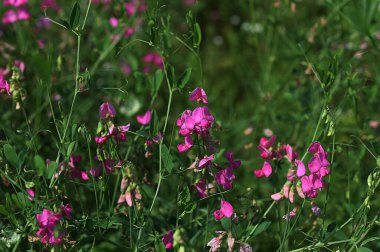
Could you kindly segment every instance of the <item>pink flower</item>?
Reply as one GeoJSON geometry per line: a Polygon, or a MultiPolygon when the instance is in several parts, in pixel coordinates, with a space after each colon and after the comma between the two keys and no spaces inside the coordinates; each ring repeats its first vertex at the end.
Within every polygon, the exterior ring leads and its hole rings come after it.
{"type": "Polygon", "coordinates": [[[100,137],[98,136],[95,137],[95,141],[98,145],[102,144],[107,141],[108,137],[106,136],[102,137],[101,135],[100,137]]]}
{"type": "Polygon", "coordinates": [[[374,129],[376,129],[380,127],[380,121],[372,120],[369,121],[369,126],[374,129]]]}
{"type": "Polygon", "coordinates": [[[131,74],[132,70],[130,65],[126,63],[124,63],[120,65],[121,71],[127,76],[131,74]]]}
{"type": "Polygon", "coordinates": [[[260,146],[263,146],[264,148],[268,148],[272,146],[276,140],[276,136],[274,135],[272,136],[271,136],[269,140],[265,138],[264,137],[260,139],[260,146]]]}
{"type": "Polygon", "coordinates": [[[296,159],[295,162],[296,167],[297,165],[297,177],[303,177],[301,176],[305,175],[306,170],[305,167],[305,166],[301,160],[296,159]]]}
{"type": "Polygon", "coordinates": [[[284,196],[283,194],[279,192],[279,193],[272,194],[271,197],[274,201],[278,201],[282,199],[284,196]]]}
{"type": "Polygon", "coordinates": [[[185,140],[184,143],[178,144],[177,147],[178,151],[181,153],[188,151],[193,145],[193,141],[190,135],[186,135],[188,136],[185,136],[185,140]]]}
{"type": "Polygon", "coordinates": [[[26,189],[26,193],[27,192],[29,196],[28,197],[29,200],[32,201],[35,195],[35,193],[32,189],[28,188],[30,189],[26,189]]]}
{"type": "Polygon", "coordinates": [[[194,101],[205,103],[208,103],[208,99],[206,94],[204,90],[202,88],[198,87],[194,89],[190,95],[189,100],[194,101]]]}
{"type": "Polygon", "coordinates": [[[272,168],[269,162],[265,161],[264,162],[262,169],[256,170],[255,169],[254,173],[257,178],[260,178],[266,176],[264,177],[268,177],[270,176],[272,172],[272,168]]]}
{"type": "Polygon", "coordinates": [[[295,151],[294,153],[292,147],[288,144],[286,144],[285,147],[286,154],[289,160],[289,162],[291,162],[292,163],[297,156],[297,154],[295,151]]]}
{"type": "Polygon", "coordinates": [[[99,114],[101,119],[114,118],[116,115],[116,111],[112,104],[108,102],[104,102],[100,107],[99,114]]]}
{"type": "Polygon", "coordinates": [[[233,213],[233,209],[232,205],[228,202],[222,199],[221,202],[221,206],[220,210],[218,210],[214,211],[214,216],[216,220],[220,220],[224,217],[230,218],[231,217],[233,213]]]}
{"type": "Polygon", "coordinates": [[[109,20],[110,25],[114,28],[116,28],[118,25],[118,19],[115,17],[111,17],[109,20]]]}
{"type": "Polygon", "coordinates": [[[25,63],[23,61],[19,60],[15,60],[15,61],[14,63],[17,68],[19,68],[20,72],[23,73],[24,73],[25,69],[25,63]]]}
{"type": "Polygon", "coordinates": [[[131,27],[127,27],[125,30],[124,35],[125,38],[129,38],[130,37],[135,33],[135,29],[131,27]]]}
{"type": "Polygon", "coordinates": [[[162,242],[164,243],[165,247],[165,249],[172,249],[173,247],[173,230],[169,230],[162,238],[162,242]]]}
{"type": "Polygon", "coordinates": [[[284,214],[283,219],[286,219],[284,220],[289,221],[295,217],[296,215],[297,208],[295,207],[294,209],[285,215],[284,214]]]}
{"type": "Polygon", "coordinates": [[[28,20],[30,17],[30,13],[25,9],[21,9],[17,10],[17,19],[20,20],[28,20]]]}
{"type": "Polygon", "coordinates": [[[62,215],[60,214],[54,213],[54,212],[47,209],[44,209],[42,213],[36,215],[37,220],[40,224],[40,225],[48,227],[53,227],[62,219],[62,215]]]}
{"type": "Polygon", "coordinates": [[[10,6],[19,7],[28,3],[28,0],[3,0],[3,5],[6,6],[10,6]]]}
{"type": "Polygon", "coordinates": [[[0,93],[5,93],[9,95],[11,95],[10,88],[10,87],[9,83],[5,80],[1,80],[1,77],[0,80],[0,93]]]}
{"type": "Polygon", "coordinates": [[[209,156],[206,155],[203,159],[200,160],[198,167],[199,168],[207,167],[211,162],[214,158],[214,154],[213,154],[209,156]]]}
{"type": "Polygon", "coordinates": [[[136,13],[136,7],[134,3],[128,2],[126,3],[125,4],[125,8],[127,15],[131,17],[132,16],[136,13]]]}
{"type": "Polygon", "coordinates": [[[137,122],[142,125],[148,125],[151,119],[152,112],[153,111],[149,110],[143,115],[138,115],[137,118],[137,122]]]}
{"type": "Polygon", "coordinates": [[[253,251],[251,246],[249,244],[245,243],[241,243],[240,245],[239,252],[251,252],[253,251]]]}
{"type": "Polygon", "coordinates": [[[12,10],[9,10],[5,12],[2,19],[2,23],[5,24],[10,24],[16,22],[18,17],[17,18],[17,14],[16,12],[12,10]]]}

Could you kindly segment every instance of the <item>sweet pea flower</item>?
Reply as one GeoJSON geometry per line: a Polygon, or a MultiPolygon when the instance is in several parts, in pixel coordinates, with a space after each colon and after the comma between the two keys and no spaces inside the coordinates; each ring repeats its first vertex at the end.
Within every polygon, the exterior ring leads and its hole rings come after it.
{"type": "Polygon", "coordinates": [[[3,0],[3,5],[6,6],[10,6],[19,7],[28,3],[28,0],[3,0]]]}
{"type": "Polygon", "coordinates": [[[30,13],[25,9],[18,9],[16,15],[17,13],[17,19],[20,20],[28,20],[30,17],[30,13]]]}
{"type": "Polygon", "coordinates": [[[10,87],[9,83],[5,80],[1,80],[1,77],[0,80],[0,93],[5,93],[9,95],[11,95],[10,88],[10,87]]]}
{"type": "Polygon", "coordinates": [[[215,237],[211,239],[207,244],[208,247],[210,247],[210,252],[217,252],[219,249],[221,245],[222,239],[219,237],[215,237]]]}
{"type": "Polygon", "coordinates": [[[204,90],[202,88],[198,87],[192,91],[190,95],[189,100],[194,101],[205,103],[208,103],[208,99],[206,94],[204,90]]]}
{"type": "Polygon", "coordinates": [[[230,167],[228,167],[218,172],[215,177],[216,182],[225,189],[228,190],[232,188],[232,183],[235,178],[236,178],[234,174],[233,173],[233,169],[230,167]]]}
{"type": "Polygon", "coordinates": [[[297,207],[293,208],[293,210],[288,213],[287,214],[283,216],[283,219],[287,220],[285,221],[290,221],[292,219],[296,216],[297,208],[295,208],[297,207]]]}
{"type": "Polygon", "coordinates": [[[29,195],[28,198],[31,202],[32,201],[35,195],[35,191],[34,193],[33,189],[29,189],[31,188],[27,189],[26,190],[27,194],[29,195]]]}
{"type": "Polygon", "coordinates": [[[296,159],[295,162],[296,167],[297,165],[297,177],[303,177],[301,176],[305,175],[306,171],[305,166],[301,160],[296,159]]]}
{"type": "Polygon", "coordinates": [[[208,193],[207,195],[207,189],[206,180],[204,179],[200,179],[195,185],[196,188],[198,193],[197,194],[200,199],[207,197],[208,193]]]}
{"type": "Polygon", "coordinates": [[[172,249],[173,247],[173,232],[174,234],[173,230],[169,230],[162,238],[162,242],[164,243],[165,247],[165,249],[172,249]]]}
{"type": "Polygon", "coordinates": [[[265,177],[263,176],[268,177],[270,176],[272,172],[272,168],[269,162],[265,161],[264,162],[263,167],[260,169],[254,171],[255,176],[258,178],[265,177]]]}
{"type": "Polygon", "coordinates": [[[113,16],[113,18],[112,16],[109,20],[110,25],[114,28],[116,28],[118,25],[118,19],[117,18],[113,16]]]}
{"type": "Polygon", "coordinates": [[[200,160],[198,165],[198,169],[200,169],[204,167],[207,167],[211,162],[214,158],[214,154],[213,154],[209,156],[206,155],[203,159],[200,160]]]}
{"type": "Polygon", "coordinates": [[[186,135],[188,136],[185,136],[185,140],[184,143],[178,144],[177,147],[178,151],[181,153],[188,151],[193,145],[193,141],[190,135],[186,135]]]}
{"type": "Polygon", "coordinates": [[[221,202],[221,208],[218,210],[214,211],[214,217],[216,220],[220,220],[224,217],[230,218],[231,217],[233,213],[233,209],[232,205],[228,202],[222,199],[221,202]]]}
{"type": "Polygon", "coordinates": [[[62,213],[63,216],[69,220],[73,219],[72,218],[71,216],[72,210],[73,212],[71,205],[69,204],[65,204],[67,205],[62,205],[60,206],[62,213]]]}
{"type": "Polygon", "coordinates": [[[136,8],[135,4],[131,2],[127,2],[126,4],[125,2],[125,9],[128,16],[130,17],[134,16],[134,15],[136,12],[136,8]]]}
{"type": "Polygon", "coordinates": [[[10,24],[16,22],[18,18],[16,12],[12,10],[9,10],[5,12],[2,19],[2,23],[5,24],[10,24]]]}
{"type": "Polygon", "coordinates": [[[239,160],[234,160],[234,155],[232,151],[227,151],[225,154],[226,159],[230,162],[230,166],[234,169],[236,169],[240,167],[241,165],[241,161],[239,160]]]}
{"type": "Polygon", "coordinates": [[[153,111],[149,110],[143,115],[138,115],[137,118],[137,122],[142,125],[148,125],[151,119],[152,113],[152,112],[153,111]]]}
{"type": "Polygon", "coordinates": [[[321,208],[319,208],[313,201],[311,204],[311,210],[315,216],[319,216],[322,212],[321,208]]]}
{"type": "Polygon", "coordinates": [[[100,106],[99,113],[101,119],[103,119],[114,118],[116,115],[116,111],[114,107],[111,103],[107,102],[105,102],[100,106]]]}

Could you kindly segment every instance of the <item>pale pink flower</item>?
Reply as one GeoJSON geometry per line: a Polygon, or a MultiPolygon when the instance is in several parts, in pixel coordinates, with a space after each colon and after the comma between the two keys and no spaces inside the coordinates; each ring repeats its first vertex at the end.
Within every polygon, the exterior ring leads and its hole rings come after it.
{"type": "Polygon", "coordinates": [[[215,237],[211,239],[207,244],[208,247],[210,247],[210,252],[217,252],[220,248],[222,240],[221,241],[220,237],[215,237]]]}
{"type": "Polygon", "coordinates": [[[27,194],[29,195],[28,198],[31,202],[32,201],[35,195],[35,191],[34,193],[33,189],[29,189],[31,188],[27,189],[26,190],[27,194]]]}

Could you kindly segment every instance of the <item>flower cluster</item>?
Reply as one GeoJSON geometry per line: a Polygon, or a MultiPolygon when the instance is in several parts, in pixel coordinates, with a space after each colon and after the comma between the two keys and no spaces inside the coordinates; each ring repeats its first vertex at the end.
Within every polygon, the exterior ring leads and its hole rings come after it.
{"type": "MultiPolygon", "coordinates": [[[[193,146],[193,142],[192,135],[195,134],[204,139],[209,135],[208,129],[211,128],[214,117],[210,113],[207,106],[202,107],[198,107],[193,110],[186,110],[182,113],[181,117],[177,119],[176,125],[180,128],[179,133],[181,135],[184,137],[184,143],[178,144],[177,147],[180,153],[185,152],[189,150],[193,146]]],[[[204,103],[208,101],[206,94],[203,89],[197,88],[190,94],[190,100],[202,102],[204,103]]]]}
{"type": "MultiPolygon", "coordinates": [[[[268,160],[282,160],[285,156],[291,165],[287,174],[287,181],[283,186],[281,191],[271,195],[271,198],[276,201],[286,198],[292,203],[294,204],[296,192],[300,198],[315,198],[320,190],[327,186],[327,185],[323,178],[331,172],[328,167],[330,164],[327,158],[328,155],[319,142],[312,143],[308,149],[308,151],[312,156],[307,165],[308,171],[308,175],[305,165],[302,160],[297,159],[298,155],[289,144],[280,145],[279,147],[275,148],[273,146],[277,137],[273,136],[269,139],[263,138],[260,139],[260,144],[258,148],[260,152],[260,156],[265,159],[264,164],[262,168],[254,171],[255,176],[259,178],[264,176],[269,177],[272,172],[272,168],[268,160]]],[[[296,215],[297,207],[296,207],[283,218],[288,220],[296,215]]],[[[314,209],[313,212],[317,212],[317,206],[313,204],[314,209]]]]}
{"type": "Polygon", "coordinates": [[[120,195],[118,201],[118,205],[125,203],[130,207],[134,206],[133,205],[134,200],[136,201],[140,201],[142,197],[140,192],[140,188],[136,182],[137,180],[135,177],[134,173],[133,173],[135,169],[133,165],[131,164],[126,164],[123,168],[122,173],[123,171],[123,177],[121,181],[120,188],[120,195]]]}
{"type": "Polygon", "coordinates": [[[2,21],[3,24],[10,24],[23,20],[27,20],[30,18],[30,14],[26,8],[25,6],[28,2],[28,0],[3,0],[3,5],[6,6],[11,6],[15,7],[15,10],[11,9],[6,11],[3,16],[2,21]]]}
{"type": "Polygon", "coordinates": [[[62,239],[65,237],[65,233],[58,225],[60,221],[64,218],[71,220],[71,214],[72,210],[71,205],[68,204],[60,206],[60,214],[47,209],[43,209],[42,213],[36,215],[37,222],[39,223],[39,229],[36,234],[39,237],[41,237],[41,242],[45,244],[55,245],[59,245],[62,243],[62,239]]]}
{"type": "Polygon", "coordinates": [[[154,66],[155,66],[160,69],[163,69],[164,65],[163,64],[163,60],[160,54],[149,52],[143,56],[142,61],[143,61],[145,65],[143,71],[146,75],[147,74],[151,72],[151,67],[154,66]]]}
{"type": "Polygon", "coordinates": [[[99,145],[103,144],[104,143],[111,137],[115,138],[117,141],[124,142],[126,141],[126,134],[129,130],[130,128],[130,124],[119,126],[115,126],[111,119],[115,117],[116,115],[116,111],[114,107],[111,103],[107,102],[104,102],[100,107],[99,113],[101,121],[99,122],[97,132],[98,136],[95,137],[95,142],[99,145]]]}

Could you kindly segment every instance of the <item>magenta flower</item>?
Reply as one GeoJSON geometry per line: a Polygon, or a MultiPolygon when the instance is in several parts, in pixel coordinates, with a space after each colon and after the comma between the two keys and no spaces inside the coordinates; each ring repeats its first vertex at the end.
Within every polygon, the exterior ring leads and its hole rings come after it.
{"type": "Polygon", "coordinates": [[[204,90],[202,88],[198,87],[194,89],[190,95],[189,100],[194,101],[205,103],[208,103],[208,99],[206,94],[204,90]]]}
{"type": "Polygon", "coordinates": [[[5,24],[10,24],[16,22],[18,18],[16,12],[12,10],[9,10],[5,12],[2,19],[2,23],[5,24]]]}
{"type": "Polygon", "coordinates": [[[3,5],[6,6],[10,6],[19,7],[28,3],[28,0],[3,0],[3,5]]]}
{"type": "Polygon", "coordinates": [[[236,169],[240,167],[241,165],[241,161],[239,160],[234,160],[234,155],[232,151],[227,151],[225,154],[226,159],[230,162],[230,166],[234,169],[236,169]]]}
{"type": "Polygon", "coordinates": [[[172,249],[173,247],[173,232],[174,234],[173,230],[169,230],[162,238],[162,242],[164,243],[165,247],[165,249],[172,249]]]}
{"type": "Polygon", "coordinates": [[[5,93],[9,95],[11,95],[10,88],[10,87],[9,83],[5,80],[1,80],[1,76],[0,79],[0,93],[5,93]]]}
{"type": "MultiPolygon", "coordinates": [[[[64,236],[64,232],[60,231],[56,228],[60,221],[63,217],[62,214],[59,214],[54,212],[47,209],[44,209],[41,214],[36,214],[36,218],[39,224],[39,229],[36,234],[39,237],[41,237],[41,242],[45,244],[57,245],[61,244],[62,240],[64,236]]],[[[70,211],[71,208],[66,205],[65,207],[64,205],[65,211],[70,211]]]]}
{"type": "Polygon", "coordinates": [[[149,110],[143,115],[138,115],[137,118],[137,122],[142,125],[148,125],[151,119],[152,113],[152,112],[153,111],[149,110]]]}
{"type": "Polygon", "coordinates": [[[204,179],[200,179],[195,185],[196,188],[198,193],[197,194],[200,199],[207,197],[208,193],[207,195],[207,189],[206,180],[204,179]]]}
{"type": "Polygon", "coordinates": [[[216,182],[225,189],[228,190],[232,188],[232,183],[235,178],[236,178],[234,174],[233,173],[233,169],[230,167],[228,167],[224,169],[219,171],[216,175],[215,178],[216,182]]]}
{"type": "Polygon", "coordinates": [[[264,162],[263,167],[260,169],[254,171],[255,176],[258,178],[265,177],[263,176],[268,177],[270,176],[272,172],[272,168],[269,162],[265,161],[264,162]]]}
{"type": "Polygon", "coordinates": [[[116,28],[118,25],[118,19],[117,18],[113,16],[113,18],[112,16],[109,20],[110,25],[114,28],[116,28]]]}
{"type": "Polygon", "coordinates": [[[126,12],[129,17],[133,16],[136,12],[136,7],[134,3],[128,2],[126,3],[125,4],[125,8],[126,12]]]}
{"type": "Polygon", "coordinates": [[[193,141],[190,135],[186,135],[188,136],[185,136],[185,140],[184,143],[180,144],[177,145],[177,148],[180,153],[182,153],[188,151],[193,145],[193,141]]]}
{"type": "Polygon", "coordinates": [[[72,218],[71,216],[72,210],[73,212],[71,205],[69,204],[65,204],[67,205],[62,205],[60,206],[62,213],[63,216],[69,220],[73,219],[72,218]]]}
{"type": "Polygon", "coordinates": [[[198,168],[200,169],[204,167],[207,167],[211,162],[214,158],[214,154],[213,154],[209,156],[206,155],[204,158],[199,161],[198,168]]]}
{"type": "Polygon", "coordinates": [[[20,20],[28,20],[30,17],[30,13],[25,9],[21,9],[17,10],[17,19],[20,20]]]}
{"type": "Polygon", "coordinates": [[[103,119],[114,118],[116,115],[116,111],[114,107],[111,103],[107,102],[105,102],[100,106],[99,113],[101,119],[103,119]]]}
{"type": "Polygon", "coordinates": [[[295,162],[296,167],[297,165],[297,177],[303,177],[301,176],[305,175],[306,170],[305,167],[305,166],[301,160],[296,159],[295,162]]]}
{"type": "Polygon", "coordinates": [[[284,214],[283,219],[287,220],[285,221],[290,221],[292,219],[296,216],[297,208],[295,207],[294,209],[285,215],[284,214]]]}
{"type": "Polygon", "coordinates": [[[230,218],[231,217],[233,213],[233,209],[232,205],[228,202],[222,199],[221,202],[221,206],[220,210],[218,210],[214,211],[214,216],[216,220],[220,220],[224,217],[230,218]]]}
{"type": "Polygon", "coordinates": [[[32,201],[35,195],[35,191],[34,193],[33,189],[29,189],[31,188],[27,189],[26,190],[27,194],[29,195],[28,198],[31,202],[32,201]]]}

